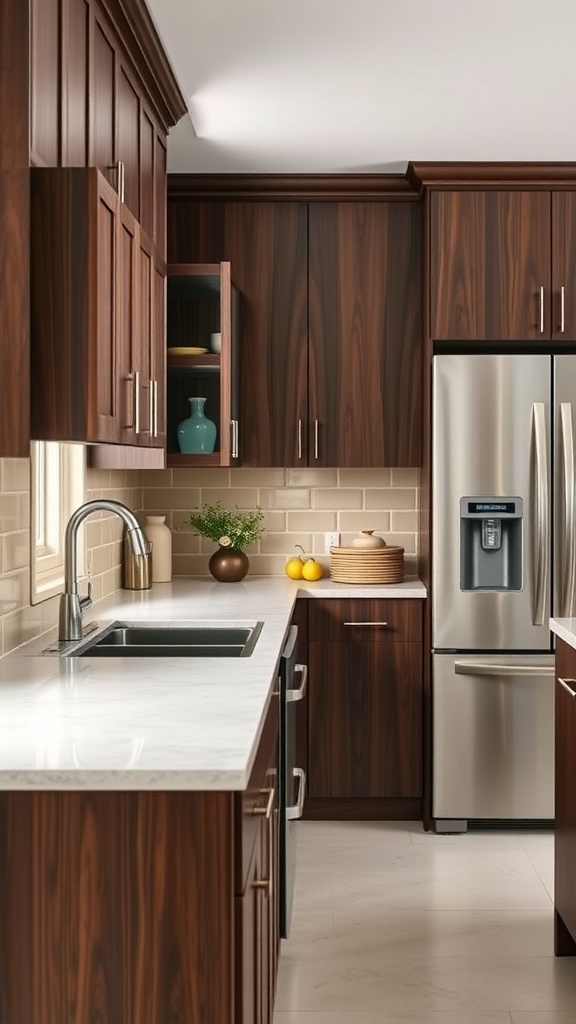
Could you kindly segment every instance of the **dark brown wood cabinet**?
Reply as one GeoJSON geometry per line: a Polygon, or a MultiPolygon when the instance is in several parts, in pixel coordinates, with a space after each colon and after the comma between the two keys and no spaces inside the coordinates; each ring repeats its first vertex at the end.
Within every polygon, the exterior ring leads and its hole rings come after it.
{"type": "Polygon", "coordinates": [[[164,380],[152,377],[152,370],[163,373],[163,295],[157,282],[158,271],[153,246],[102,174],[96,168],[43,168],[32,171],[31,304],[32,372],[32,435],[34,439],[139,445],[162,448],[165,441],[158,396],[164,380]]]}
{"type": "Polygon", "coordinates": [[[422,641],[423,613],[421,601],[372,599],[316,599],[309,602],[308,792],[307,817],[420,817],[422,793],[422,641]]]}
{"type": "Polygon", "coordinates": [[[479,190],[433,191],[430,196],[430,337],[438,341],[542,341],[573,342],[576,338],[576,199],[575,191],[485,189],[479,190]]]}
{"type": "Polygon", "coordinates": [[[242,384],[241,435],[244,466],[342,466],[421,465],[421,212],[417,204],[402,202],[300,202],[191,200],[174,186],[169,193],[169,260],[230,259],[242,301],[241,332],[242,384]]]}
{"type": "Polygon", "coordinates": [[[278,695],[271,698],[248,788],[242,792],[115,791],[1,792],[0,801],[0,1021],[34,1024],[74,1024],[97,1020],[101,1024],[135,1021],[147,1024],[271,1024],[278,944],[277,893],[277,779],[278,695]]]}
{"type": "Polygon", "coordinates": [[[309,357],[308,399],[301,458],[310,465],[350,467],[411,466],[421,464],[422,395],[421,320],[421,214],[418,205],[403,203],[344,202],[340,203],[312,203],[309,207],[309,357]]]}
{"type": "Polygon", "coordinates": [[[576,650],[558,637],[556,649],[555,758],[554,914],[555,932],[555,953],[559,956],[576,956],[576,950],[576,719],[576,650]]]}

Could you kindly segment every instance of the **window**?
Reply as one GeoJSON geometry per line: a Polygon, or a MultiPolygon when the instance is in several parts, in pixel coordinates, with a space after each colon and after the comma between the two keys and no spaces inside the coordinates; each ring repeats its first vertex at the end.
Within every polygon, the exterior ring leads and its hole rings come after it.
{"type": "MultiPolygon", "coordinates": [[[[63,592],[64,580],[64,538],[66,525],[71,514],[85,499],[85,449],[82,445],[51,442],[32,442],[31,450],[31,603],[35,604],[63,592]]],[[[84,531],[81,527],[78,538],[78,571],[80,576],[84,575],[85,555],[84,531]]]]}

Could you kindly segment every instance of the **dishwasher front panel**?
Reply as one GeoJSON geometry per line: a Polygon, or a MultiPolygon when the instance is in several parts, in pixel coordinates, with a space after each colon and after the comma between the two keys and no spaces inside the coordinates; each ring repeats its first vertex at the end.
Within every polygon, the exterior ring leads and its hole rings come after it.
{"type": "Polygon", "coordinates": [[[462,831],[469,820],[521,821],[548,821],[554,819],[554,661],[552,655],[456,655],[452,652],[433,654],[433,786],[432,815],[437,831],[462,831]]]}

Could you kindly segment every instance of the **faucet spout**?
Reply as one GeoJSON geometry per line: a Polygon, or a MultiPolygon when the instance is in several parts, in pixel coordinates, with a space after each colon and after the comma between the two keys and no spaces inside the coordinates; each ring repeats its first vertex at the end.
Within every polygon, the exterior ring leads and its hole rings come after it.
{"type": "Polygon", "coordinates": [[[82,504],[71,516],[66,527],[65,538],[65,589],[60,599],[59,618],[59,641],[79,641],[83,636],[82,611],[91,604],[90,585],[87,598],[80,598],[78,594],[77,563],[77,536],[80,525],[92,512],[101,511],[114,512],[124,520],[127,528],[127,538],[135,555],[143,555],[149,552],[149,543],[133,512],[124,504],[116,500],[98,499],[82,504]]]}

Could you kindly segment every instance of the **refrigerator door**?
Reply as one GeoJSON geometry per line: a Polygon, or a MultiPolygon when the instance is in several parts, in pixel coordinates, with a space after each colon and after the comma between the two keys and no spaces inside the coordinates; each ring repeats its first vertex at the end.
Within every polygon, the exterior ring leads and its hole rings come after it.
{"type": "Polygon", "coordinates": [[[554,451],[555,501],[553,614],[558,617],[572,617],[576,615],[576,473],[575,465],[576,455],[576,355],[562,355],[554,357],[554,451]]]}
{"type": "MultiPolygon", "coordinates": [[[[554,816],[554,664],[552,655],[505,656],[491,655],[461,656],[437,653],[433,658],[433,814],[434,820],[551,820],[554,816]]],[[[460,830],[436,825],[437,830],[460,830]]]]}
{"type": "Polygon", "coordinates": [[[550,437],[551,358],[546,355],[464,355],[436,355],[433,360],[433,430],[432,589],[433,601],[432,644],[435,649],[476,650],[550,650],[550,488],[551,484],[550,437]],[[523,518],[516,590],[462,589],[460,567],[461,498],[468,496],[513,497],[521,499],[523,518]]]}

